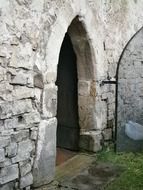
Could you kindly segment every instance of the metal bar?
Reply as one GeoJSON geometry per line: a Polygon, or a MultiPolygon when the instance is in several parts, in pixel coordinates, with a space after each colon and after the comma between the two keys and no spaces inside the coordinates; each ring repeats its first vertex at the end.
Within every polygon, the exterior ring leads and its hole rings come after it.
{"type": "Polygon", "coordinates": [[[106,81],[102,81],[101,84],[101,85],[108,84],[117,84],[117,81],[116,81],[104,80],[106,81]]]}

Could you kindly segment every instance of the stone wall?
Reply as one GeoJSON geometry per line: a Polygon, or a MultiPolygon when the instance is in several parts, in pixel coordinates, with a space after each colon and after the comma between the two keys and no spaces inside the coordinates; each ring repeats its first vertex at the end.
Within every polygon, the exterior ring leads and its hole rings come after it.
{"type": "Polygon", "coordinates": [[[142,125],[143,125],[143,54],[142,50],[143,46],[143,29],[141,29],[130,42],[126,48],[121,59],[121,61],[119,65],[118,82],[118,123],[117,127],[118,131],[117,140],[117,150],[120,151],[139,151],[143,150],[143,142],[139,141],[136,141],[132,140],[126,136],[125,131],[125,124],[129,121],[137,122],[138,123],[142,125]]]}
{"type": "MultiPolygon", "coordinates": [[[[78,16],[85,29],[90,46],[94,76],[94,80],[92,79],[90,91],[95,100],[92,104],[92,121],[87,123],[92,123],[92,131],[91,136],[97,146],[101,149],[102,134],[105,140],[111,139],[112,128],[114,125],[115,85],[102,85],[102,80],[115,76],[116,65],[124,46],[136,31],[142,26],[143,20],[143,2],[135,0],[119,0],[118,2],[105,0],[101,1],[91,0],[28,0],[1,0],[0,3],[0,169],[0,190],[24,189],[28,190],[34,181],[35,186],[41,185],[49,182],[53,179],[55,167],[56,147],[56,122],[57,88],[55,84],[57,72],[57,67],[60,49],[65,34],[73,19],[78,16]]],[[[80,81],[79,85],[87,87],[85,82],[80,81]]]]}

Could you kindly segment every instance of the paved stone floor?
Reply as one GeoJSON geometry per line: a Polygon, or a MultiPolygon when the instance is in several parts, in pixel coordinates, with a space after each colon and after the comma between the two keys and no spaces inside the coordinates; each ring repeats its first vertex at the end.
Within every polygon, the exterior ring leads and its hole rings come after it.
{"type": "Polygon", "coordinates": [[[106,190],[107,185],[116,178],[120,175],[123,170],[119,167],[121,166],[116,166],[110,163],[98,163],[96,162],[96,158],[93,156],[82,155],[78,156],[70,160],[65,165],[59,166],[61,167],[57,169],[57,174],[55,178],[55,181],[49,185],[38,189],[36,190],[106,190]]]}

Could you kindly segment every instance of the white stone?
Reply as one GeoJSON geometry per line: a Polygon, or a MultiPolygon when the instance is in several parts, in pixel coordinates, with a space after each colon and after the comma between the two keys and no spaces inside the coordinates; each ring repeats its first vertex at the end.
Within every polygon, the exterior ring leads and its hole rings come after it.
{"type": "Polygon", "coordinates": [[[20,86],[16,87],[13,91],[13,98],[16,100],[24,99],[29,98],[34,98],[34,90],[31,88],[26,87],[22,86],[20,86]]]}
{"type": "Polygon", "coordinates": [[[28,124],[39,123],[40,121],[40,116],[39,112],[35,111],[36,112],[31,112],[27,114],[25,114],[23,115],[24,121],[28,124]]]}
{"type": "Polygon", "coordinates": [[[56,130],[57,122],[55,118],[47,120],[45,120],[41,121],[39,128],[38,140],[38,144],[37,148],[36,157],[34,164],[33,172],[34,182],[34,186],[38,186],[49,183],[53,177],[55,168],[54,165],[55,165],[56,149],[56,130]]]}

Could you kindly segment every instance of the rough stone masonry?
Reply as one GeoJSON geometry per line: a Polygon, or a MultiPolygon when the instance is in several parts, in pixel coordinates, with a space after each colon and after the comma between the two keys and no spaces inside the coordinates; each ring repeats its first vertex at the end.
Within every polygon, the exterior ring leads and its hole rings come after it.
{"type": "MultiPolygon", "coordinates": [[[[112,139],[112,132],[114,125],[115,103],[115,85],[102,85],[102,81],[108,78],[114,78],[116,73],[117,62],[126,44],[130,39],[140,28],[143,24],[143,1],[131,0],[121,0],[117,1],[111,0],[38,0],[0,0],[0,189],[3,190],[29,190],[33,186],[39,186],[49,182],[54,178],[56,151],[56,132],[57,122],[56,118],[57,98],[57,87],[55,84],[57,72],[57,67],[60,49],[64,36],[73,19],[78,16],[80,22],[85,29],[87,38],[90,48],[90,57],[87,55],[85,60],[86,66],[91,59],[94,72],[94,77],[89,80],[82,78],[79,82],[79,93],[82,97],[80,107],[84,109],[84,114],[80,112],[82,124],[86,126],[87,131],[81,130],[81,137],[86,136],[93,140],[93,146],[88,149],[96,152],[102,148],[102,143],[112,139]]],[[[79,66],[83,62],[79,60],[79,66]]],[[[80,43],[78,47],[82,47],[80,43]]]]}

